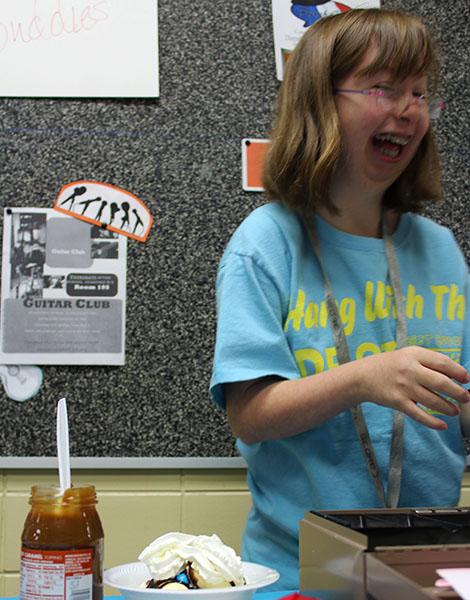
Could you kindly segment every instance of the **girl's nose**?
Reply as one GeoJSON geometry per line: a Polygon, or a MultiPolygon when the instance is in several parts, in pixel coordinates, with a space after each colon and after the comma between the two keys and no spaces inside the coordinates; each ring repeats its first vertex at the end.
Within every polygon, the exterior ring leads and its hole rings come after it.
{"type": "Polygon", "coordinates": [[[419,105],[417,99],[411,94],[402,94],[395,102],[392,111],[396,118],[408,118],[406,119],[418,118],[423,112],[423,107],[419,105]]]}

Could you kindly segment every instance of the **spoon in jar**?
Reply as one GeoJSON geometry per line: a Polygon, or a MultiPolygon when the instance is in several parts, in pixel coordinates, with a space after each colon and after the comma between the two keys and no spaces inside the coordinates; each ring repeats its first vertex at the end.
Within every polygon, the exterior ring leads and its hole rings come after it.
{"type": "Polygon", "coordinates": [[[60,488],[62,494],[71,487],[71,473],[69,447],[69,431],[68,424],[66,400],[65,398],[61,398],[58,402],[57,407],[57,450],[60,488]]]}

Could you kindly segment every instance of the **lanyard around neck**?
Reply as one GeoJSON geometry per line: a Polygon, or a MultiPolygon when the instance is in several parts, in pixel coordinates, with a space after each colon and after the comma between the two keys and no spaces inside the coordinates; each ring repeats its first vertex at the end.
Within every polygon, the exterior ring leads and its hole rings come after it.
{"type": "MultiPolygon", "coordinates": [[[[361,445],[367,466],[379,498],[383,505],[388,508],[397,508],[400,494],[403,456],[403,439],[404,417],[403,413],[399,411],[394,411],[392,439],[390,449],[387,493],[385,494],[379,468],[365,419],[360,405],[351,409],[353,420],[361,445]]],[[[303,220],[309,235],[311,244],[319,264],[323,280],[325,297],[328,314],[331,325],[336,348],[338,363],[343,364],[351,361],[349,350],[346,337],[328,275],[325,269],[320,249],[320,243],[315,228],[313,215],[304,215],[303,220]]],[[[396,333],[397,349],[406,346],[407,337],[406,317],[398,265],[391,236],[389,232],[384,218],[382,218],[382,230],[388,264],[390,282],[392,287],[397,315],[396,324],[396,333]]]]}

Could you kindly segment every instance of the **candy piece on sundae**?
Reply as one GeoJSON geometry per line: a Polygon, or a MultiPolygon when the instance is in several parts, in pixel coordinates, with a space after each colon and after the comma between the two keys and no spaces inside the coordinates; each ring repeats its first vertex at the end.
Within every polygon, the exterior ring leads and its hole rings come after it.
{"type": "Polygon", "coordinates": [[[184,572],[180,573],[175,577],[176,581],[180,583],[185,585],[186,587],[190,587],[191,583],[191,579],[188,573],[184,572]]]}
{"type": "Polygon", "coordinates": [[[147,587],[168,588],[168,584],[175,583],[183,585],[186,589],[203,588],[215,588],[245,585],[245,581],[241,570],[241,560],[233,549],[223,544],[219,537],[215,534],[211,536],[203,535],[197,536],[173,532],[159,537],[141,552],[138,559],[145,563],[152,577],[147,587]]]}

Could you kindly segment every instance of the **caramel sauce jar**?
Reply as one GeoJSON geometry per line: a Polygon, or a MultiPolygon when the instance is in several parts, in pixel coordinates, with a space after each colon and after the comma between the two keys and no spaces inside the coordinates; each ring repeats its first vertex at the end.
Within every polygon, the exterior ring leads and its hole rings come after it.
{"type": "Polygon", "coordinates": [[[31,508],[25,522],[22,537],[20,588],[20,600],[53,600],[103,600],[103,530],[96,508],[97,499],[94,485],[69,488],[62,494],[59,488],[54,486],[32,486],[30,501],[31,508]]]}

